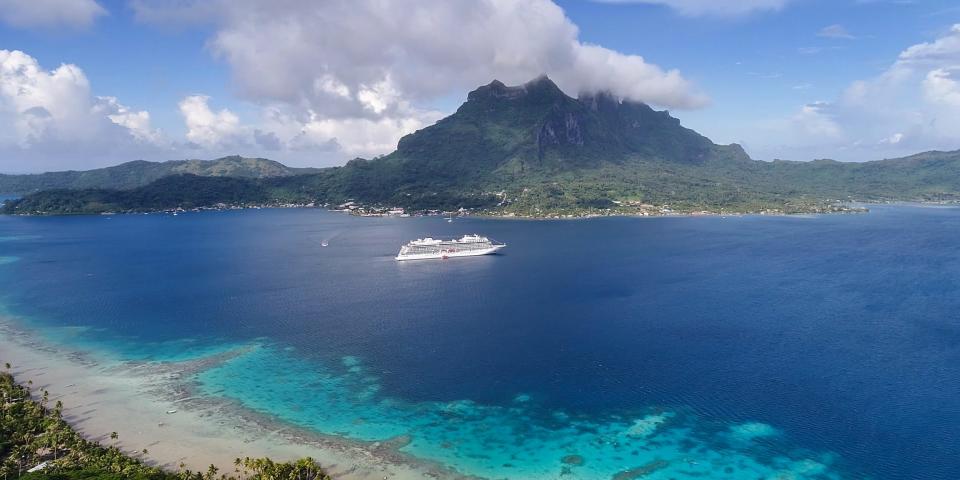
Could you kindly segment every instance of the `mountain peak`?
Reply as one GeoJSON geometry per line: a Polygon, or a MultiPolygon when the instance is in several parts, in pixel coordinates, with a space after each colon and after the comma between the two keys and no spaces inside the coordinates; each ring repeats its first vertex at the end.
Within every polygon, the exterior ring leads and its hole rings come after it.
{"type": "Polygon", "coordinates": [[[559,88],[546,74],[542,74],[538,76],[523,84],[524,87],[528,88],[536,88],[540,87],[551,88],[559,88]]]}
{"type": "Polygon", "coordinates": [[[468,94],[468,101],[479,101],[487,99],[518,99],[532,96],[543,97],[569,98],[564,93],[546,74],[537,77],[521,85],[509,86],[498,80],[494,80],[488,84],[478,88],[468,94]]]}
{"type": "Polygon", "coordinates": [[[528,93],[537,93],[546,95],[566,98],[568,96],[545,74],[543,74],[529,81],[522,86],[528,93]]]}

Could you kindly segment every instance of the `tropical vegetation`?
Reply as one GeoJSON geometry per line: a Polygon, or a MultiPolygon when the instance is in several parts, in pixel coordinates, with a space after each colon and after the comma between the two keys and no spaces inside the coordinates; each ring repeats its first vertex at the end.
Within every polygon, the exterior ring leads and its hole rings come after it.
{"type": "MultiPolygon", "coordinates": [[[[70,427],[63,417],[63,404],[60,399],[52,403],[48,391],[34,392],[32,381],[28,380],[25,385],[18,384],[9,370],[11,366],[8,362],[0,374],[0,478],[31,480],[166,480],[329,480],[330,476],[312,459],[306,458],[291,462],[275,462],[266,458],[236,458],[233,472],[221,472],[211,464],[205,472],[193,472],[183,468],[173,473],[144,463],[149,451],[144,450],[135,455],[124,454],[116,445],[105,445],[86,439],[70,427]],[[43,466],[33,473],[28,470],[37,466],[43,466]]],[[[119,438],[118,432],[111,432],[110,439],[115,443],[119,438]]]]}
{"type": "Polygon", "coordinates": [[[229,156],[213,160],[178,160],[163,162],[152,162],[140,160],[133,161],[114,166],[83,171],[65,171],[36,174],[0,174],[0,193],[9,194],[26,194],[41,190],[98,188],[115,189],[129,189],[143,186],[166,176],[182,174],[215,177],[264,178],[313,173],[319,170],[311,168],[292,168],[275,161],[261,158],[246,158],[238,156],[229,156]]]}

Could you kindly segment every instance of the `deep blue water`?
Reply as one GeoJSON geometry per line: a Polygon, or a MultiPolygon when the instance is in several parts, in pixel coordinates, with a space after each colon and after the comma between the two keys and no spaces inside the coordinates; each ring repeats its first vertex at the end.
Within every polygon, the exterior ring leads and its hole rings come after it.
{"type": "Polygon", "coordinates": [[[264,210],[171,215],[26,218],[0,216],[0,301],[10,313],[35,325],[88,328],[59,330],[66,340],[97,346],[131,358],[167,358],[226,345],[257,343],[256,352],[200,376],[210,393],[237,399],[252,408],[319,431],[372,440],[410,432],[415,440],[405,451],[450,464],[468,473],[515,478],[557,475],[562,453],[582,454],[585,465],[570,467],[572,478],[593,478],[677,453],[679,460],[648,478],[689,478],[709,470],[718,478],[756,478],[760,474],[791,471],[798,478],[959,479],[960,469],[960,208],[875,207],[870,214],[807,217],[613,218],[572,221],[459,219],[449,224],[438,218],[358,218],[317,210],[264,210]],[[398,263],[392,259],[401,243],[424,235],[451,236],[477,232],[509,244],[502,255],[453,260],[398,263]],[[630,447],[600,445],[597,435],[615,437],[630,447]],[[241,381],[253,368],[260,371],[255,382],[241,381]]]}

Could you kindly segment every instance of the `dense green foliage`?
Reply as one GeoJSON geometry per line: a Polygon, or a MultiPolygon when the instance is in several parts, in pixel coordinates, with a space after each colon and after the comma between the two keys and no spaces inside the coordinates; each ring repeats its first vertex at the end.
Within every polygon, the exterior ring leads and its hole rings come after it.
{"type": "Polygon", "coordinates": [[[5,213],[83,213],[141,211],[223,205],[336,204],[351,200],[367,205],[396,206],[416,210],[461,208],[528,215],[645,212],[671,211],[782,212],[824,211],[842,200],[952,200],[960,197],[960,152],[931,152],[901,159],[861,163],[754,161],[737,145],[721,146],[681,125],[677,119],[641,103],[622,101],[606,93],[571,99],[545,76],[522,86],[510,87],[496,81],[470,92],[467,101],[454,114],[401,139],[395,152],[373,160],[355,159],[342,166],[306,174],[237,179],[184,175],[167,177],[130,189],[49,190],[33,194],[5,206],[5,213]]]}
{"type": "Polygon", "coordinates": [[[211,161],[195,160],[184,160],[163,162],[133,161],[110,167],[83,171],[67,171],[20,175],[0,175],[0,194],[24,194],[41,190],[58,189],[89,189],[93,188],[116,189],[129,189],[142,186],[169,175],[190,174],[201,176],[255,178],[277,177],[316,172],[317,169],[288,167],[275,161],[259,158],[245,158],[237,156],[230,156],[211,161]]]}
{"type": "MultiPolygon", "coordinates": [[[[231,474],[221,473],[212,465],[206,472],[192,472],[188,470],[169,472],[145,464],[139,459],[126,455],[115,446],[106,446],[86,440],[73,430],[62,418],[63,405],[59,400],[51,407],[48,393],[44,390],[39,396],[39,401],[34,401],[31,395],[32,382],[28,381],[26,386],[18,385],[9,371],[0,372],[0,475],[2,479],[45,480],[202,480],[222,479],[279,480],[329,480],[329,476],[311,459],[307,458],[292,462],[279,463],[266,459],[238,458],[235,462],[235,472],[231,474]],[[46,461],[46,468],[34,473],[27,473],[27,469],[46,461]]],[[[112,433],[111,438],[115,442],[119,435],[112,433]]]]}
{"type": "Polygon", "coordinates": [[[149,211],[179,206],[186,208],[211,205],[219,203],[238,204],[260,204],[267,200],[266,190],[253,179],[226,177],[200,177],[193,175],[175,175],[161,178],[147,185],[129,190],[93,189],[70,190],[64,189],[46,190],[26,196],[24,204],[31,206],[26,213],[43,212],[78,213],[97,213],[111,211],[149,211]]]}

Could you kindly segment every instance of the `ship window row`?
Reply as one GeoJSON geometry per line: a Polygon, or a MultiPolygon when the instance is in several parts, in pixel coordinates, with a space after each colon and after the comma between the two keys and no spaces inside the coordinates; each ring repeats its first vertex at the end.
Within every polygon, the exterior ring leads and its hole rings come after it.
{"type": "Polygon", "coordinates": [[[430,253],[445,250],[475,250],[487,248],[490,246],[486,244],[475,243],[475,244],[446,245],[438,246],[437,245],[431,246],[407,246],[407,252],[412,253],[430,253]]]}

